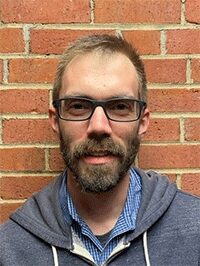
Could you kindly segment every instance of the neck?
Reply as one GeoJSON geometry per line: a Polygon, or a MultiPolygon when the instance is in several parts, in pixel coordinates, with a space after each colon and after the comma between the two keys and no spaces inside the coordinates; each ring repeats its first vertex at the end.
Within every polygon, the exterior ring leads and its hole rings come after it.
{"type": "Polygon", "coordinates": [[[76,182],[73,176],[72,177],[69,173],[67,181],[68,190],[72,198],[74,204],[78,212],[81,217],[87,224],[90,228],[94,234],[99,235],[104,234],[113,229],[123,209],[125,201],[126,201],[127,193],[129,185],[129,173],[111,190],[107,192],[97,193],[82,192],[80,186],[76,182]]]}

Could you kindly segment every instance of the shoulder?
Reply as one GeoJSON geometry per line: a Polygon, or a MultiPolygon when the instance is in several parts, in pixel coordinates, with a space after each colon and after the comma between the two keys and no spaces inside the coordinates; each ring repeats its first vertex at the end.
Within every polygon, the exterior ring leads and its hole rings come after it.
{"type": "Polygon", "coordinates": [[[26,240],[27,238],[27,236],[30,235],[29,233],[16,223],[10,219],[0,226],[0,239],[1,239],[0,243],[0,247],[6,249],[7,244],[10,248],[15,242],[15,239],[17,239],[18,245],[21,241],[23,243],[25,238],[26,240]]]}
{"type": "MultiPolygon", "coordinates": [[[[5,239],[11,235],[13,234],[13,228],[15,232],[15,229],[14,229],[16,225],[16,224],[11,221],[13,220],[8,219],[6,222],[0,225],[0,238],[1,240],[5,239]]],[[[0,241],[0,245],[2,242],[3,241],[0,241]]]]}
{"type": "MultiPolygon", "coordinates": [[[[184,208],[184,209],[187,208],[192,208],[192,210],[198,210],[200,211],[200,197],[196,196],[191,194],[178,189],[176,195],[175,199],[173,200],[177,201],[175,202],[184,208]]],[[[200,212],[199,212],[196,214],[200,215],[200,212]]]]}
{"type": "Polygon", "coordinates": [[[50,246],[40,239],[10,219],[8,221],[0,226],[0,265],[8,266],[13,265],[19,266],[24,265],[50,265],[49,258],[51,258],[51,251],[50,246]]]}
{"type": "Polygon", "coordinates": [[[1,256],[0,262],[6,260],[6,256],[7,258],[12,256],[14,256],[15,252],[24,240],[24,233],[26,234],[27,233],[23,230],[24,232],[22,232],[21,228],[16,223],[9,219],[9,220],[4,223],[5,224],[0,225],[0,240],[1,238],[0,245],[0,258],[1,256]],[[16,237],[17,239],[19,241],[16,241],[16,237]]]}
{"type": "Polygon", "coordinates": [[[169,224],[176,226],[181,230],[185,231],[185,229],[188,233],[192,231],[193,233],[196,232],[199,236],[200,230],[200,198],[180,190],[177,190],[177,192],[165,216],[168,216],[169,224]]]}
{"type": "Polygon", "coordinates": [[[190,194],[181,190],[177,190],[177,191],[176,195],[174,199],[174,203],[176,204],[177,208],[183,211],[187,211],[188,214],[189,212],[192,216],[199,217],[200,220],[200,197],[190,194]]]}

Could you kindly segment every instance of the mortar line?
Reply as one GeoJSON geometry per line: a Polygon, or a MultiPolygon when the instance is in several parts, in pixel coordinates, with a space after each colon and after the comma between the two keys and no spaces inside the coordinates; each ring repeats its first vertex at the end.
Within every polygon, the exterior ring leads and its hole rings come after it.
{"type": "Polygon", "coordinates": [[[45,149],[45,171],[50,171],[49,160],[49,149],[45,149]]]}
{"type": "MultiPolygon", "coordinates": [[[[31,143],[26,142],[22,143],[7,143],[0,146],[0,149],[19,149],[24,148],[29,149],[35,148],[42,149],[46,149],[50,148],[55,149],[59,148],[59,144],[57,140],[54,141],[56,142],[50,143],[51,142],[43,143],[39,142],[31,143]]],[[[170,141],[166,142],[162,141],[158,142],[159,141],[152,142],[154,141],[149,142],[143,141],[141,144],[142,147],[169,147],[181,146],[199,147],[200,143],[200,141],[189,141],[182,143],[181,143],[178,141],[170,141]]]]}
{"type": "Polygon", "coordinates": [[[38,171],[30,173],[31,172],[22,172],[24,171],[18,172],[13,172],[15,171],[6,173],[1,173],[1,174],[0,178],[5,177],[3,178],[8,177],[27,177],[25,176],[32,177],[42,177],[55,176],[55,177],[61,172],[57,172],[49,170],[50,171],[42,172],[38,172],[38,171]]]}
{"type": "MultiPolygon", "coordinates": [[[[200,114],[198,111],[190,112],[184,111],[186,112],[174,112],[172,113],[168,112],[162,113],[164,112],[155,112],[151,111],[151,118],[173,118],[200,118],[200,114]]],[[[33,114],[26,112],[28,113],[17,113],[1,114],[2,119],[41,119],[47,119],[49,118],[48,113],[43,114],[36,114],[38,113],[33,114]]],[[[51,101],[49,101],[50,106],[51,105],[51,101]]],[[[48,112],[48,110],[46,111],[48,112]]]]}
{"type": "MultiPolygon", "coordinates": [[[[0,174],[0,178],[5,177],[9,177],[14,176],[18,177],[23,176],[47,176],[51,175],[56,176],[62,171],[56,171],[52,170],[46,171],[16,171],[11,171],[13,172],[6,170],[8,171],[1,171],[0,174]]],[[[174,168],[170,169],[164,168],[156,169],[158,168],[153,168],[149,169],[144,169],[144,171],[154,170],[154,171],[158,172],[163,175],[175,174],[179,175],[188,174],[200,174],[200,169],[198,168],[174,168]]]]}
{"type": "Polygon", "coordinates": [[[2,114],[2,118],[5,119],[48,119],[48,114],[31,114],[27,112],[27,114],[23,113],[24,114],[19,113],[7,114],[2,114]]]}
{"type": "Polygon", "coordinates": [[[28,54],[29,54],[30,50],[30,29],[31,25],[27,25],[27,24],[23,26],[23,34],[25,45],[25,53],[28,54]]]}
{"type": "Polygon", "coordinates": [[[21,203],[25,202],[26,199],[6,199],[6,200],[1,198],[0,203],[1,204],[9,203],[10,204],[17,203],[21,203]]]}
{"type": "Polygon", "coordinates": [[[178,119],[185,118],[200,118],[200,113],[197,113],[197,111],[192,113],[190,112],[182,112],[178,113],[178,112],[171,113],[167,113],[151,112],[151,118],[180,118],[178,119]]]}
{"type": "Polygon", "coordinates": [[[160,45],[161,55],[166,55],[167,53],[167,38],[166,31],[164,30],[161,31],[160,40],[160,45]]]}
{"type": "Polygon", "coordinates": [[[163,175],[164,174],[178,174],[176,175],[180,174],[179,175],[191,173],[192,174],[198,174],[200,173],[200,169],[198,168],[175,168],[171,169],[163,168],[160,169],[156,168],[153,168],[149,169],[143,169],[146,171],[150,170],[154,170],[154,171],[158,172],[163,175]]]}
{"type": "Polygon", "coordinates": [[[181,174],[177,174],[176,181],[177,186],[180,190],[181,188],[181,184],[182,186],[181,179],[181,174]]]}
{"type": "Polygon", "coordinates": [[[192,73],[191,68],[191,59],[189,58],[187,59],[186,68],[186,84],[192,84],[193,82],[192,78],[191,77],[192,73]]]}
{"type": "Polygon", "coordinates": [[[90,16],[91,22],[90,24],[92,24],[90,25],[94,24],[95,16],[95,4],[94,0],[90,0],[90,5],[91,11],[90,15],[92,16],[90,16]]]}
{"type": "MultiPolygon", "coordinates": [[[[60,54],[53,54],[53,53],[49,55],[43,54],[35,54],[31,53],[31,54],[20,53],[6,54],[0,53],[0,59],[6,60],[7,59],[54,59],[59,60],[60,58],[60,54]]],[[[167,60],[176,59],[183,59],[185,60],[189,58],[190,59],[200,59],[200,53],[198,53],[194,54],[154,54],[150,55],[146,54],[141,55],[141,58],[144,59],[163,59],[167,60]]],[[[120,32],[120,29],[116,29],[116,31],[120,32]]]]}
{"type": "Polygon", "coordinates": [[[9,83],[5,84],[1,84],[0,90],[9,90],[7,89],[11,90],[22,89],[24,91],[31,90],[29,89],[34,90],[50,90],[52,88],[52,84],[48,83],[50,84],[44,84],[40,83],[42,84],[36,83],[9,83]]]}
{"type": "MultiPolygon", "coordinates": [[[[123,30],[152,30],[173,29],[199,29],[200,25],[199,24],[189,23],[179,24],[181,23],[163,23],[165,24],[159,23],[155,24],[145,23],[105,23],[97,23],[93,24],[89,23],[68,23],[58,24],[60,23],[54,24],[44,24],[38,23],[34,24],[30,23],[26,23],[27,27],[33,27],[36,29],[53,29],[51,30],[59,29],[68,30],[72,29],[72,30],[76,29],[80,30],[103,29],[115,29],[119,28],[123,30]]],[[[6,26],[8,28],[22,28],[26,24],[20,23],[8,23],[6,26]]],[[[0,24],[0,28],[5,28],[5,26],[5,25],[1,25],[0,24]]],[[[92,2],[95,0],[89,0],[92,2]]]]}
{"type": "Polygon", "coordinates": [[[8,83],[9,77],[9,66],[8,59],[4,59],[3,62],[3,81],[4,83],[8,83]]]}
{"type": "Polygon", "coordinates": [[[180,143],[185,143],[185,128],[184,121],[185,123],[185,118],[181,117],[180,120],[180,143]]]}
{"type": "Polygon", "coordinates": [[[186,24],[185,13],[185,1],[187,0],[181,0],[181,25],[185,25],[186,24]]]}
{"type": "Polygon", "coordinates": [[[146,141],[142,143],[141,146],[148,147],[165,147],[169,146],[167,147],[174,146],[189,146],[193,147],[195,146],[199,147],[200,143],[200,141],[189,141],[182,143],[179,142],[181,141],[173,141],[161,142],[155,141],[157,142],[150,141],[152,142],[146,142],[146,141]]]}
{"type": "Polygon", "coordinates": [[[0,144],[3,144],[3,119],[0,118],[0,144]]]}
{"type": "MultiPolygon", "coordinates": [[[[52,91],[52,83],[45,84],[43,83],[8,83],[6,84],[1,84],[0,89],[1,90],[8,90],[22,89],[26,91],[27,90],[48,90],[52,91]]],[[[150,90],[157,89],[198,89],[199,91],[200,87],[200,81],[199,83],[189,84],[183,83],[179,84],[175,83],[148,83],[148,89],[152,89],[150,90]]]]}
{"type": "Polygon", "coordinates": [[[21,149],[23,148],[27,149],[31,148],[30,149],[34,148],[43,149],[47,149],[52,148],[50,149],[55,149],[59,148],[59,146],[58,142],[50,143],[45,143],[47,144],[42,143],[42,144],[38,142],[37,142],[33,144],[27,143],[13,143],[5,144],[0,146],[0,149],[21,149]]]}

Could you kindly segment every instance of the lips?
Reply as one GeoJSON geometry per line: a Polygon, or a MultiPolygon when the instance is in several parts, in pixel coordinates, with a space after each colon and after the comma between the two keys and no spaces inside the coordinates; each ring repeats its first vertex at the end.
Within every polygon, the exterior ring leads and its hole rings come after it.
{"type": "Polygon", "coordinates": [[[98,165],[101,164],[107,164],[113,162],[114,157],[113,155],[109,155],[104,153],[105,154],[98,154],[100,153],[97,154],[87,155],[83,157],[83,161],[88,164],[98,165]]]}

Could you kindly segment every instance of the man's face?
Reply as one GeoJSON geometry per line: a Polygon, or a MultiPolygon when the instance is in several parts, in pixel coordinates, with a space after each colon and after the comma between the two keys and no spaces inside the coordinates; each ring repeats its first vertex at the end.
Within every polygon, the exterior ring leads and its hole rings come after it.
{"type": "MultiPolygon", "coordinates": [[[[140,136],[145,132],[148,125],[148,110],[140,121],[130,122],[118,122],[109,120],[106,116],[102,107],[97,107],[89,120],[83,121],[69,121],[59,120],[57,127],[53,126],[58,131],[60,138],[60,146],[68,171],[68,178],[75,179],[83,191],[100,193],[109,190],[117,185],[120,180],[126,176],[129,169],[134,160],[139,148],[140,140],[140,136]]],[[[139,85],[136,71],[134,67],[127,57],[119,53],[111,54],[93,53],[95,52],[76,57],[68,66],[65,71],[63,78],[62,87],[59,97],[74,96],[83,96],[90,99],[101,100],[105,100],[116,97],[133,97],[138,99],[138,91],[139,85]]]]}

